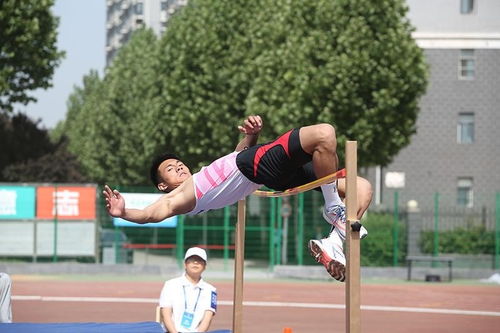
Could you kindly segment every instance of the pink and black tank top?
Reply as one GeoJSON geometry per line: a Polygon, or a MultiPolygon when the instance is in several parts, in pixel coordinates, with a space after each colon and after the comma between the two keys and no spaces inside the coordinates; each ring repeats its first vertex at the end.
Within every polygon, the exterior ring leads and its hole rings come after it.
{"type": "Polygon", "coordinates": [[[205,211],[222,208],[232,204],[246,197],[262,186],[251,181],[241,173],[236,164],[237,151],[216,160],[193,175],[193,179],[196,202],[196,207],[187,215],[194,215],[199,214],[205,211]]]}
{"type": "Polygon", "coordinates": [[[215,161],[207,167],[203,167],[199,172],[193,175],[196,204],[195,208],[188,214],[193,215],[209,210],[221,208],[234,203],[252,193],[263,185],[275,190],[284,190],[305,184],[316,179],[311,161],[312,156],[304,151],[301,146],[299,134],[299,129],[293,129],[284,134],[277,139],[268,143],[253,146],[240,152],[234,152],[215,161]]]}

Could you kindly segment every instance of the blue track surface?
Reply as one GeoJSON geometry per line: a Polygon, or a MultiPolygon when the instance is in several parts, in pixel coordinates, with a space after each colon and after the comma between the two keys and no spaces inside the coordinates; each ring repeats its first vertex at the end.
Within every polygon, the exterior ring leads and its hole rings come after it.
{"type": "MultiPolygon", "coordinates": [[[[160,324],[156,322],[138,322],[134,323],[20,323],[0,324],[0,333],[31,333],[35,332],[42,333],[124,333],[162,333],[164,332],[160,324]]],[[[207,333],[231,333],[231,330],[214,330],[207,333]]]]}

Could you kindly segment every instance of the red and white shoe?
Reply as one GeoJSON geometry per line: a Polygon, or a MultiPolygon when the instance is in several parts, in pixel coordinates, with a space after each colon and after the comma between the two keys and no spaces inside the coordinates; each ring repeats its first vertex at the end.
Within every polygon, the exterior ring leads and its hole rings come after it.
{"type": "Polygon", "coordinates": [[[319,240],[310,240],[308,246],[311,255],[317,262],[323,264],[329,274],[335,279],[341,282],[345,281],[345,268],[346,260],[343,251],[342,242],[336,232],[333,232],[330,237],[319,240]]]}

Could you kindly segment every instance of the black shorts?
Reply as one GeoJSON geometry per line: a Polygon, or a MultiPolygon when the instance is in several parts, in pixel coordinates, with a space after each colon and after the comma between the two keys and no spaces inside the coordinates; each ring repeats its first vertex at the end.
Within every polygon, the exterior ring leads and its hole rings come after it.
{"type": "Polygon", "coordinates": [[[275,140],[267,143],[256,145],[242,151],[237,155],[236,162],[238,168],[248,179],[255,183],[264,185],[275,190],[281,191],[311,182],[317,179],[314,173],[312,162],[312,156],[304,151],[301,146],[299,135],[299,129],[294,129],[287,132],[275,140]]]}

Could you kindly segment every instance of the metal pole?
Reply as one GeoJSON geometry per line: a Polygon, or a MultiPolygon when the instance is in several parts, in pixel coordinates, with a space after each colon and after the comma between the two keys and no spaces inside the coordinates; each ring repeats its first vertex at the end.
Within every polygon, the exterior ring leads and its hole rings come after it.
{"type": "Polygon", "coordinates": [[[282,266],[287,264],[288,254],[288,236],[289,216],[288,211],[290,206],[289,201],[289,197],[284,197],[280,211],[280,214],[283,219],[282,230],[282,243],[281,262],[282,266]]]}
{"type": "Polygon", "coordinates": [[[438,250],[439,244],[439,193],[436,192],[434,196],[434,228],[433,249],[433,256],[437,257],[439,253],[439,248],[438,250]]]}
{"type": "Polygon", "coordinates": [[[37,261],[37,226],[37,219],[33,220],[33,262],[36,263],[37,261]]]}
{"type": "Polygon", "coordinates": [[[55,185],[54,188],[53,196],[54,218],[54,232],[53,253],[53,257],[52,262],[57,262],[58,261],[57,252],[58,230],[58,210],[57,189],[57,185],[55,185]]]}
{"type": "Polygon", "coordinates": [[[202,243],[205,247],[208,244],[207,239],[207,235],[208,217],[208,213],[205,212],[202,216],[202,243]]]}
{"type": "Polygon", "coordinates": [[[275,234],[276,230],[275,226],[276,220],[276,198],[270,198],[270,212],[269,239],[269,250],[270,270],[272,271],[274,270],[275,260],[275,234]]]}
{"type": "Polygon", "coordinates": [[[179,217],[178,215],[178,222],[176,230],[176,254],[178,267],[181,268],[183,267],[184,243],[184,222],[185,218],[184,215],[180,215],[179,217]]]}
{"type": "Polygon", "coordinates": [[[399,192],[395,190],[394,195],[394,216],[393,237],[393,266],[396,267],[398,266],[398,251],[399,243],[398,245],[399,229],[399,192]]]}
{"type": "Polygon", "coordinates": [[[298,237],[297,245],[297,249],[298,265],[303,265],[303,255],[304,233],[304,193],[300,193],[298,196],[298,232],[297,239],[298,237]]]}
{"type": "Polygon", "coordinates": [[[495,234],[495,259],[494,268],[499,270],[500,266],[500,192],[496,192],[496,213],[495,234]]]}
{"type": "MultiPolygon", "coordinates": [[[[121,261],[120,254],[118,246],[119,240],[119,227],[115,226],[114,231],[114,240],[113,244],[114,252],[114,259],[115,257],[114,263],[120,263],[121,261]]],[[[146,248],[146,261],[147,259],[148,254],[146,248]]]]}

